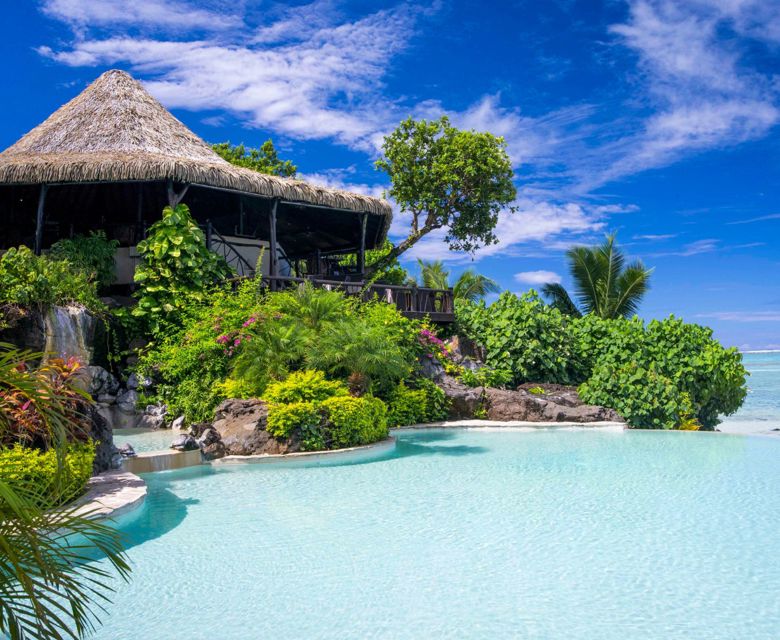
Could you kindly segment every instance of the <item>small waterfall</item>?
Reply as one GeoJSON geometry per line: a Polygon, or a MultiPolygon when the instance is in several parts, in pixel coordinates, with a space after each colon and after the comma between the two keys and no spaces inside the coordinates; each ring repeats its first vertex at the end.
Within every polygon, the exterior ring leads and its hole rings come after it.
{"type": "Polygon", "coordinates": [[[95,329],[95,318],[84,308],[72,306],[65,307],[57,306],[51,306],[44,315],[44,332],[45,342],[44,351],[50,356],[63,358],[76,357],[85,365],[90,363],[95,329]]]}

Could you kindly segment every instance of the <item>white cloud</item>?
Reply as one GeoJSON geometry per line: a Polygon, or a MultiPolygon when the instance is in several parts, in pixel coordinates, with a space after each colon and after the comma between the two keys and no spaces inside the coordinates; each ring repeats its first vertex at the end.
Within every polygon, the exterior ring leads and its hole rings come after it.
{"type": "Polygon", "coordinates": [[[649,241],[662,241],[671,239],[675,238],[679,234],[640,234],[632,236],[632,240],[649,241]]]}
{"type": "Polygon", "coordinates": [[[758,322],[780,322],[780,312],[772,311],[720,311],[703,314],[700,314],[696,317],[728,321],[749,323],[758,322]]]}
{"type": "Polygon", "coordinates": [[[409,251],[409,258],[439,259],[451,262],[465,262],[495,255],[516,255],[522,252],[520,246],[530,244],[554,246],[557,251],[563,249],[584,235],[603,231],[606,224],[603,215],[593,208],[586,205],[572,202],[564,203],[554,203],[549,201],[520,198],[512,204],[518,209],[514,212],[507,210],[500,213],[495,233],[499,243],[484,247],[477,251],[474,256],[465,253],[451,252],[443,239],[445,234],[444,230],[440,230],[425,237],[409,251]]]}
{"type": "Polygon", "coordinates": [[[374,152],[376,134],[394,120],[393,104],[381,98],[381,82],[391,58],[406,45],[413,32],[415,13],[403,6],[397,9],[376,12],[356,21],[315,29],[303,41],[272,47],[249,43],[226,44],[214,39],[183,41],[116,36],[105,39],[77,39],[69,50],[55,51],[48,47],[39,48],[40,53],[62,63],[74,66],[128,64],[138,73],[155,78],[145,82],[147,88],[167,106],[193,110],[223,110],[235,115],[254,127],[269,129],[298,139],[330,138],[351,147],[374,152]]]}
{"type": "Polygon", "coordinates": [[[216,30],[239,26],[242,22],[242,17],[229,12],[227,3],[215,4],[214,10],[198,8],[189,3],[174,0],[79,0],[45,0],[43,4],[44,13],[80,29],[90,26],[103,26],[120,24],[177,30],[195,29],[216,30]]]}
{"type": "Polygon", "coordinates": [[[540,285],[548,283],[560,283],[563,277],[555,272],[544,270],[536,270],[534,271],[519,272],[514,275],[514,279],[519,282],[522,283],[534,285],[540,285]]]}

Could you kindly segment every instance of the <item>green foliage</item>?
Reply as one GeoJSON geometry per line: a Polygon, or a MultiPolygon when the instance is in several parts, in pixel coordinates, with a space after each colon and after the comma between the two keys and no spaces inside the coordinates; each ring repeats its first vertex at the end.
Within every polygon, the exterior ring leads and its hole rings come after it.
{"type": "Polygon", "coordinates": [[[230,347],[243,324],[260,307],[257,284],[251,280],[244,280],[234,289],[226,285],[210,294],[208,304],[190,306],[183,309],[179,330],[157,336],[155,340],[141,356],[136,370],[140,375],[155,380],[157,396],[151,399],[165,402],[173,415],[185,415],[187,422],[210,420],[213,416],[213,408],[230,395],[222,383],[229,377],[232,363],[230,347]],[[217,340],[222,336],[230,336],[229,344],[217,340]]]}
{"type": "Polygon", "coordinates": [[[386,414],[387,410],[385,405],[380,399],[369,396],[360,397],[343,396],[329,398],[321,404],[327,418],[325,441],[329,444],[329,448],[341,448],[369,444],[381,440],[387,436],[388,431],[386,414]]]}
{"type": "MultiPolygon", "coordinates": [[[[390,241],[386,239],[380,248],[366,251],[365,258],[365,264],[368,269],[381,262],[384,263],[382,267],[372,275],[371,281],[378,283],[394,285],[405,285],[411,278],[406,269],[401,266],[397,258],[390,258],[388,263],[383,262],[394,248],[394,246],[390,241]]],[[[357,266],[357,254],[347,254],[339,263],[345,266],[357,266]]]]}
{"type": "MultiPolygon", "coordinates": [[[[459,329],[485,349],[487,366],[510,372],[514,385],[524,382],[578,384],[583,401],[616,409],[635,428],[678,428],[695,424],[709,430],[718,424],[720,415],[729,415],[740,407],[746,395],[746,372],[736,349],[726,349],[713,339],[711,330],[673,317],[645,324],[638,318],[603,319],[593,314],[578,318],[565,317],[558,310],[543,304],[533,292],[520,298],[505,292],[494,305],[464,305],[457,309],[459,329]]],[[[466,382],[472,374],[463,373],[466,382]]]]}
{"type": "Polygon", "coordinates": [[[513,201],[516,195],[511,164],[504,140],[486,132],[462,131],[452,126],[447,117],[432,121],[407,119],[393,132],[385,137],[383,147],[384,157],[377,161],[376,167],[388,174],[391,184],[388,193],[411,218],[410,234],[372,268],[383,268],[431,231],[446,228],[445,240],[452,250],[472,252],[480,247],[497,242],[494,232],[500,210],[513,201]]]}
{"type": "Polygon", "coordinates": [[[746,372],[737,349],[725,349],[713,338],[711,329],[693,324],[688,324],[673,316],[661,321],[653,320],[645,326],[639,319],[606,321],[590,316],[576,323],[576,332],[585,363],[589,353],[591,376],[580,388],[580,394],[585,401],[616,408],[634,427],[657,428],[674,428],[694,421],[707,430],[717,425],[721,414],[730,415],[740,407],[746,396],[746,372]]]}
{"type": "Polygon", "coordinates": [[[259,149],[245,147],[243,143],[239,145],[233,145],[229,142],[219,143],[212,145],[212,149],[221,157],[234,165],[251,169],[261,173],[285,177],[295,177],[298,168],[289,160],[280,160],[271,138],[263,143],[259,149]]]}
{"type": "Polygon", "coordinates": [[[423,379],[415,381],[419,388],[411,388],[402,382],[398,385],[389,398],[388,402],[387,423],[389,427],[396,427],[440,421],[446,419],[448,412],[448,404],[444,392],[430,380],[423,379]]]}
{"type": "Polygon", "coordinates": [[[92,311],[100,311],[105,308],[97,296],[96,285],[83,273],[73,268],[69,262],[62,260],[55,260],[45,256],[36,256],[29,248],[23,246],[16,248],[11,248],[0,257],[0,305],[16,305],[24,307],[55,305],[79,304],[92,311]]]}
{"type": "Polygon", "coordinates": [[[578,355],[575,344],[570,337],[569,320],[557,310],[544,304],[532,290],[520,298],[509,292],[502,293],[498,300],[488,307],[484,303],[459,305],[456,309],[458,325],[465,335],[484,347],[486,355],[486,364],[496,370],[509,373],[514,384],[529,382],[546,382],[569,384],[577,381],[578,365],[578,355]]]}
{"type": "Polygon", "coordinates": [[[92,232],[87,236],[79,235],[69,239],[62,239],[56,242],[49,250],[50,257],[56,260],[65,260],[74,268],[86,275],[89,281],[95,283],[99,289],[110,286],[115,281],[115,255],[119,242],[115,240],[108,240],[104,231],[100,230],[96,232],[92,232]]]}
{"type": "Polygon", "coordinates": [[[627,265],[623,252],[615,246],[615,234],[608,236],[602,245],[595,247],[576,246],[566,251],[575,288],[579,309],[567,292],[559,283],[551,283],[544,286],[542,292],[551,300],[551,304],[565,314],[578,317],[584,314],[591,314],[604,318],[630,317],[636,313],[640,302],[649,288],[649,281],[652,270],[645,268],[640,260],[627,265]]]}
{"type": "Polygon", "coordinates": [[[319,403],[308,401],[295,401],[287,404],[273,404],[268,411],[267,430],[272,436],[279,438],[289,438],[298,430],[300,430],[305,449],[310,450],[319,448],[308,441],[323,421],[319,403]]]}
{"type": "Polygon", "coordinates": [[[343,382],[327,380],[323,372],[315,370],[305,370],[292,373],[285,380],[270,384],[266,389],[263,399],[269,403],[319,403],[331,397],[348,395],[347,389],[343,382]]]}
{"type": "Polygon", "coordinates": [[[157,381],[157,400],[167,403],[172,413],[185,415],[189,422],[209,419],[215,406],[231,393],[246,397],[262,397],[268,386],[294,372],[309,369],[321,369],[331,377],[357,382],[356,391],[385,394],[412,371],[420,349],[417,342],[418,324],[405,318],[391,305],[380,302],[361,303],[344,295],[307,286],[287,292],[259,293],[256,282],[246,279],[235,290],[225,287],[210,294],[208,304],[192,306],[182,311],[180,330],[160,336],[141,358],[138,372],[157,381]]]}
{"type": "Polygon", "coordinates": [[[184,308],[206,302],[208,293],[216,282],[229,276],[231,272],[224,259],[209,251],[205,244],[205,236],[192,217],[187,206],[180,203],[175,208],[165,207],[162,218],[151,226],[148,237],[137,245],[142,262],[135,271],[135,282],[140,285],[138,303],[132,312],[134,316],[145,319],[153,333],[157,333],[179,320],[184,308]]]}
{"type": "Polygon", "coordinates": [[[81,492],[91,473],[94,449],[91,443],[75,445],[67,440],[74,432],[71,390],[53,380],[46,372],[30,370],[24,363],[42,356],[0,345],[0,438],[5,442],[8,435],[19,433],[18,420],[33,422],[48,435],[44,439],[51,447],[43,453],[14,446],[0,451],[0,636],[33,640],[54,640],[84,637],[95,628],[98,612],[110,600],[112,573],[93,561],[96,553],[106,558],[119,577],[126,580],[131,570],[122,551],[122,538],[115,528],[94,520],[95,513],[60,504],[81,492]],[[19,398],[27,398],[20,407],[19,398]]]}
{"type": "MultiPolygon", "coordinates": [[[[483,275],[479,274],[473,269],[469,268],[462,272],[452,287],[456,304],[464,302],[476,302],[491,293],[496,293],[500,291],[498,284],[493,280],[483,275]]],[[[443,262],[438,260],[432,261],[417,260],[420,268],[420,283],[422,287],[437,289],[450,289],[450,283],[449,279],[450,273],[444,266],[443,262]]]]}
{"type": "Polygon", "coordinates": [[[491,387],[496,388],[505,387],[512,379],[512,375],[509,371],[501,369],[495,369],[491,367],[484,366],[475,370],[465,369],[461,372],[460,379],[466,385],[472,387],[491,387]]]}
{"type": "Polygon", "coordinates": [[[65,454],[62,468],[60,470],[57,451],[53,449],[42,451],[38,449],[23,447],[20,443],[8,448],[0,448],[0,482],[16,489],[23,489],[27,487],[35,487],[40,495],[40,506],[62,505],[71,501],[83,494],[87,483],[92,474],[95,449],[93,442],[70,444],[65,454]]]}

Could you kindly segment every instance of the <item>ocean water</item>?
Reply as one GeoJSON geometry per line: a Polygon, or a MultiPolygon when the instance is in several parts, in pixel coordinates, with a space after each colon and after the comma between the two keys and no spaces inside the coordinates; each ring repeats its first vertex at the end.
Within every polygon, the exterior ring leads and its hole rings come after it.
{"type": "Polygon", "coordinates": [[[326,466],[250,465],[193,468],[150,475],[147,505],[121,522],[134,570],[131,583],[120,585],[96,639],[314,639],[521,638],[545,640],[662,640],[778,639],[780,630],[780,439],[731,436],[713,433],[600,430],[441,429],[400,431],[396,449],[377,461],[326,466]]]}
{"type": "Polygon", "coordinates": [[[765,352],[761,353],[744,353],[743,361],[750,374],[748,381],[749,392],[745,402],[738,412],[731,416],[725,417],[723,423],[718,428],[722,431],[732,433],[769,435],[780,436],[780,352],[765,352]]]}

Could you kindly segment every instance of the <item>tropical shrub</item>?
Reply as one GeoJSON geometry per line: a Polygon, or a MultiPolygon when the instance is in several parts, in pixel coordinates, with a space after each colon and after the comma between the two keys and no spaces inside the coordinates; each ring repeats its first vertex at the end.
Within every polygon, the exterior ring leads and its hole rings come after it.
{"type": "Polygon", "coordinates": [[[502,293],[498,300],[488,307],[482,302],[475,304],[462,304],[455,308],[459,330],[485,349],[486,364],[496,370],[508,372],[514,385],[530,381],[571,384],[577,381],[580,367],[575,344],[570,335],[570,321],[557,310],[547,305],[532,291],[520,297],[508,292],[502,293]]]}
{"type": "Polygon", "coordinates": [[[165,207],[162,218],[150,227],[148,237],[137,244],[142,263],[136,269],[134,279],[139,285],[138,303],[132,312],[134,316],[144,319],[153,333],[158,333],[168,325],[179,320],[184,309],[207,301],[209,292],[218,281],[231,275],[231,271],[224,259],[208,250],[205,243],[205,236],[192,217],[187,206],[180,204],[175,207],[165,207]]]}
{"type": "Polygon", "coordinates": [[[347,395],[347,388],[342,382],[326,380],[323,372],[315,370],[305,370],[290,374],[285,380],[269,384],[262,399],[271,404],[278,403],[288,404],[293,403],[319,403],[331,397],[347,395]]]}
{"type": "Polygon", "coordinates": [[[593,317],[586,317],[576,323],[576,332],[583,355],[581,359],[592,367],[588,379],[580,388],[580,395],[585,401],[615,408],[635,427],[656,428],[673,428],[694,422],[703,428],[710,429],[717,425],[721,414],[729,415],[740,407],[746,395],[746,371],[741,362],[741,356],[736,349],[725,349],[712,336],[712,330],[671,316],[663,321],[653,320],[645,326],[639,319],[606,321],[593,317]]]}
{"type": "Polygon", "coordinates": [[[77,304],[93,311],[100,311],[105,308],[98,298],[95,284],[84,273],[73,268],[68,261],[51,259],[47,256],[36,256],[29,248],[23,246],[7,250],[0,258],[0,305],[16,305],[24,307],[77,304]]]}
{"type": "Polygon", "coordinates": [[[380,399],[369,396],[358,397],[344,396],[328,398],[321,404],[327,418],[325,429],[325,441],[328,448],[341,448],[368,444],[379,441],[387,436],[388,431],[385,404],[380,399]]]}
{"type": "Polygon", "coordinates": [[[50,247],[49,256],[55,260],[65,260],[75,269],[82,273],[100,289],[110,286],[115,281],[115,254],[119,243],[115,240],[108,240],[104,231],[91,232],[88,236],[79,235],[69,239],[61,239],[50,247]]]}
{"type": "Polygon", "coordinates": [[[12,488],[19,489],[34,487],[38,494],[39,504],[43,506],[60,505],[70,502],[84,493],[87,482],[92,475],[95,447],[92,442],[70,444],[67,448],[60,468],[59,454],[54,448],[45,451],[16,444],[9,448],[0,448],[0,481],[12,488]]]}
{"type": "MultiPolygon", "coordinates": [[[[300,430],[305,446],[307,443],[307,437],[322,423],[322,416],[319,403],[308,401],[296,401],[286,404],[276,404],[271,406],[268,413],[267,428],[268,433],[277,438],[288,438],[300,430]]],[[[312,448],[304,446],[305,450],[312,448]]]]}
{"type": "MultiPolygon", "coordinates": [[[[229,377],[232,364],[233,342],[247,320],[258,309],[259,301],[256,282],[245,280],[235,289],[226,286],[217,289],[209,295],[209,303],[183,308],[178,330],[171,326],[169,333],[157,335],[154,341],[140,357],[136,372],[141,376],[155,381],[155,396],[148,399],[164,402],[172,414],[185,416],[189,423],[211,419],[215,407],[224,399],[231,396],[230,391],[222,385],[229,377]]],[[[245,396],[248,383],[242,379],[234,379],[233,384],[241,384],[245,396]]]]}
{"type": "Polygon", "coordinates": [[[508,371],[501,369],[494,369],[490,367],[484,366],[474,370],[464,368],[459,378],[463,383],[471,387],[492,387],[496,388],[505,387],[512,379],[512,375],[508,371]]]}
{"type": "Polygon", "coordinates": [[[83,366],[76,360],[49,359],[45,364],[36,367],[29,363],[41,360],[41,355],[0,344],[0,446],[11,446],[16,443],[47,449],[57,441],[87,440],[90,426],[83,410],[87,397],[78,387],[78,380],[83,366]]]}
{"type": "Polygon", "coordinates": [[[271,139],[263,143],[259,149],[247,148],[244,144],[234,145],[228,142],[213,144],[212,149],[224,159],[234,165],[251,169],[261,173],[286,177],[295,177],[298,168],[289,160],[282,160],[278,157],[278,153],[271,139]]]}
{"type": "Polygon", "coordinates": [[[387,423],[389,427],[396,427],[440,421],[446,419],[448,412],[448,404],[444,392],[432,381],[425,379],[420,379],[415,381],[419,388],[412,388],[403,382],[398,385],[388,399],[387,404],[387,423]]]}

